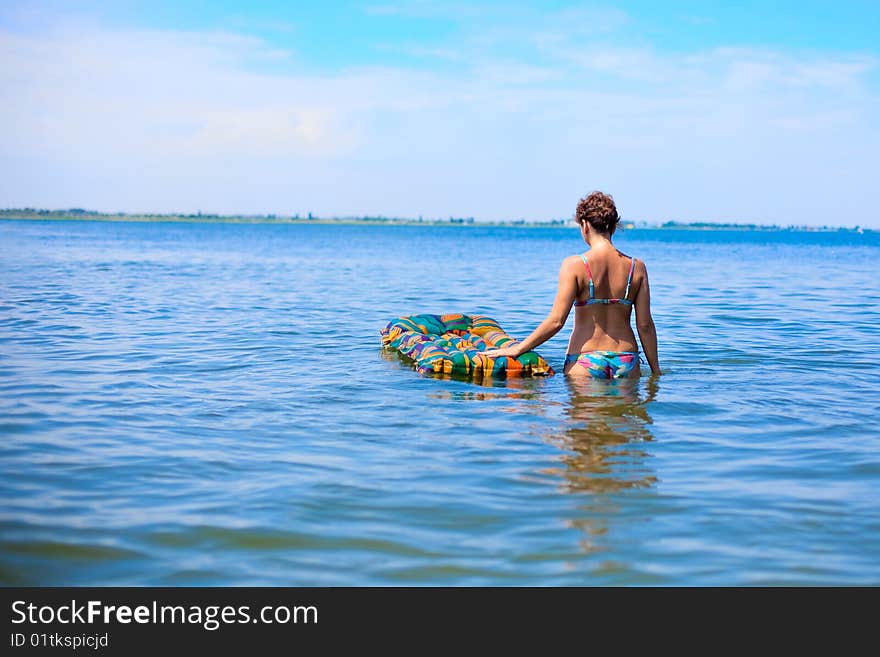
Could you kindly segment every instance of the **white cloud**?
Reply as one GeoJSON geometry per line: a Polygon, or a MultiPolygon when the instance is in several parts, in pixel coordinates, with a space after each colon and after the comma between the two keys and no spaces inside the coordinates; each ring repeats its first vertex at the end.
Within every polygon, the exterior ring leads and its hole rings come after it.
{"type": "MultiPolygon", "coordinates": [[[[456,44],[461,60],[453,73],[402,67],[370,67],[318,74],[298,67],[296,51],[279,50],[259,39],[234,34],[110,29],[95,24],[25,33],[0,33],[0,205],[85,206],[113,210],[287,212],[543,218],[566,215],[585,190],[604,187],[615,193],[630,217],[867,224],[878,154],[878,94],[865,79],[878,65],[870,55],[790,54],[766,50],[722,48],[690,53],[662,53],[647,47],[622,48],[587,39],[576,48],[557,17],[548,17],[537,31],[522,28],[516,43],[538,48],[540,57],[529,58],[503,46],[516,28],[456,44]]],[[[627,20],[622,16],[567,18],[585,29],[611,29],[627,20]]]]}
{"type": "Polygon", "coordinates": [[[97,152],[106,157],[138,157],[130,149],[173,157],[325,156],[347,151],[356,141],[356,135],[336,122],[337,110],[308,79],[261,75],[246,68],[258,61],[278,58],[278,51],[267,47],[258,39],[226,34],[167,33],[147,31],[79,30],[35,36],[1,35],[0,54],[4,62],[0,75],[4,99],[0,115],[11,130],[1,133],[0,149],[10,155],[24,150],[37,155],[75,157],[75,151],[97,152]]]}

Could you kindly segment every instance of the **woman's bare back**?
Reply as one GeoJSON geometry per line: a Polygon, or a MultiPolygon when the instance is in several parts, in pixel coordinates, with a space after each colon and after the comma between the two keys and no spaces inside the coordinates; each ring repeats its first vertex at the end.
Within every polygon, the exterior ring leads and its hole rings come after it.
{"type": "MultiPolygon", "coordinates": [[[[577,276],[578,292],[575,313],[575,324],[566,353],[573,354],[595,351],[633,352],[638,351],[636,338],[631,326],[632,303],[614,303],[617,299],[633,302],[637,297],[641,280],[637,261],[613,248],[590,249],[585,256],[588,264],[581,264],[577,276]],[[591,303],[587,305],[577,305],[589,299],[589,281],[592,276],[594,299],[611,299],[612,303],[591,303]],[[631,268],[633,268],[628,290],[627,284],[631,268]]],[[[578,260],[582,260],[582,256],[575,256],[578,260]]]]}

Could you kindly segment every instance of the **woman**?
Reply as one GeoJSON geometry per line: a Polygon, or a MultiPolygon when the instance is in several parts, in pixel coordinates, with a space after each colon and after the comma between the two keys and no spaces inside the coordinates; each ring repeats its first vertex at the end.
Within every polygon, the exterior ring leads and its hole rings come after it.
{"type": "Polygon", "coordinates": [[[534,349],[555,335],[564,326],[573,304],[575,308],[575,325],[569,342],[564,372],[573,376],[589,376],[599,379],[616,379],[640,376],[638,347],[631,326],[631,309],[635,308],[638,333],[645,356],[653,374],[660,375],[655,327],[650,310],[650,296],[647,272],[643,262],[619,252],[612,244],[611,239],[620,220],[612,196],[599,192],[594,192],[579,201],[575,217],[584,240],[590,247],[588,253],[566,258],[561,265],[557,295],[549,315],[528,338],[511,346],[486,352],[489,357],[518,356],[534,349]]]}

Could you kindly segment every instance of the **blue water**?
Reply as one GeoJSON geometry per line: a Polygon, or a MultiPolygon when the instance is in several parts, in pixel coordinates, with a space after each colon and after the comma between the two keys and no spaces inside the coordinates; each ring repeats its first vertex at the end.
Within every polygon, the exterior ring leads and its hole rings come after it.
{"type": "MultiPolygon", "coordinates": [[[[380,347],[378,330],[394,316],[419,312],[470,312],[492,315],[512,334],[523,338],[549,310],[561,258],[583,249],[576,229],[106,223],[2,221],[0,239],[0,583],[33,585],[293,585],[880,584],[880,295],[878,234],[628,231],[615,242],[648,264],[664,376],[643,379],[634,387],[571,384],[563,376],[484,386],[422,377],[380,347]]],[[[570,326],[538,350],[560,369],[570,326]]]]}

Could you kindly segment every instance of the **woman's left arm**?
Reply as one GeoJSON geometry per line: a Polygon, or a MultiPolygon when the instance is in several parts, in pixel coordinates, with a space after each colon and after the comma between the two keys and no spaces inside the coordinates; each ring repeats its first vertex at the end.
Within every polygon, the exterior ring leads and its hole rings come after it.
{"type": "Polygon", "coordinates": [[[552,307],[548,315],[541,323],[525,340],[504,348],[487,350],[484,355],[493,358],[508,356],[515,358],[534,349],[551,338],[562,329],[570,313],[571,308],[577,294],[577,287],[576,264],[581,261],[576,257],[570,257],[563,261],[559,274],[558,290],[552,307]]]}

